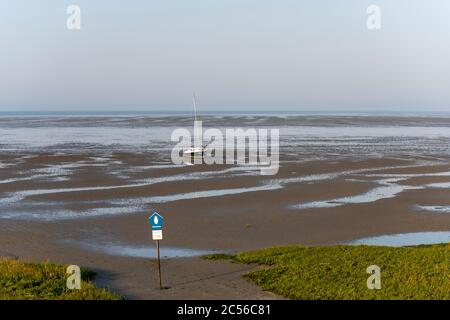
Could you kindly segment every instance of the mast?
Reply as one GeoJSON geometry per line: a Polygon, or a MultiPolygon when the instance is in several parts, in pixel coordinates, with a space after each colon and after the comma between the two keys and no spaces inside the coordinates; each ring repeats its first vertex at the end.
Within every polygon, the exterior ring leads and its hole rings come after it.
{"type": "Polygon", "coordinates": [[[197,113],[197,99],[195,93],[193,93],[193,100],[194,118],[194,146],[197,147],[204,145],[200,138],[200,134],[198,126],[197,113]],[[195,143],[196,141],[199,146],[195,143]]]}
{"type": "Polygon", "coordinates": [[[195,127],[195,123],[197,122],[197,117],[196,104],[197,106],[196,96],[194,92],[193,97],[193,101],[194,117],[194,125],[195,127]]]}

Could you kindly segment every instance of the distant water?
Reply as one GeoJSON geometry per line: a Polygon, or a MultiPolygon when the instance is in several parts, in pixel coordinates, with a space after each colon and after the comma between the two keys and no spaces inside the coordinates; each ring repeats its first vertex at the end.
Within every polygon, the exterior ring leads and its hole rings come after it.
{"type": "MultiPolygon", "coordinates": [[[[211,127],[222,129],[229,128],[276,128],[280,130],[280,150],[283,155],[293,155],[302,158],[309,157],[372,156],[378,157],[388,155],[435,155],[444,156],[450,154],[450,116],[407,116],[400,114],[386,116],[381,114],[366,116],[359,114],[337,115],[325,114],[319,115],[306,112],[302,115],[287,113],[272,113],[253,115],[243,113],[234,115],[230,114],[202,115],[204,129],[211,127]]],[[[173,112],[164,115],[156,112],[146,114],[134,115],[127,113],[119,113],[112,115],[93,112],[91,116],[81,113],[72,115],[68,113],[41,113],[14,113],[0,117],[0,152],[68,152],[93,151],[101,153],[116,151],[136,152],[151,151],[167,153],[176,144],[171,141],[171,133],[178,128],[192,129],[192,116],[173,112]]]]}
{"type": "MultiPolygon", "coordinates": [[[[227,111],[207,110],[201,110],[201,115],[212,116],[240,116],[244,115],[255,116],[315,116],[352,116],[381,117],[379,116],[390,117],[450,117],[450,112],[377,112],[345,111],[260,111],[255,110],[253,111],[231,110],[227,111]]],[[[185,110],[162,110],[152,111],[142,110],[120,111],[0,111],[0,117],[31,117],[36,116],[40,117],[57,116],[123,116],[127,117],[140,116],[155,117],[178,116],[191,116],[192,112],[190,107],[185,110]]]]}

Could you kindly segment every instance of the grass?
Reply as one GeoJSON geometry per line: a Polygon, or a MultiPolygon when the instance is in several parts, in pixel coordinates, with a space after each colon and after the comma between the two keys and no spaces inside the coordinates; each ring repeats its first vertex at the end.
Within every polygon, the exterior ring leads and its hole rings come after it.
{"type": "Polygon", "coordinates": [[[114,300],[122,298],[104,289],[95,287],[91,281],[95,278],[95,273],[86,269],[81,268],[81,290],[69,290],[66,286],[67,276],[66,271],[68,266],[48,263],[35,263],[23,262],[7,258],[0,258],[0,300],[20,300],[29,299],[52,300],[114,300]]]}
{"type": "Polygon", "coordinates": [[[209,255],[204,259],[229,259],[235,262],[250,264],[254,263],[272,267],[264,268],[244,275],[266,290],[291,299],[429,299],[450,300],[450,244],[441,244],[428,246],[404,247],[352,246],[345,245],[322,247],[316,247],[294,246],[269,248],[251,252],[241,253],[233,256],[227,255],[209,255]],[[378,265],[381,269],[381,290],[368,290],[366,282],[370,274],[366,273],[366,268],[371,265],[378,265]]]}

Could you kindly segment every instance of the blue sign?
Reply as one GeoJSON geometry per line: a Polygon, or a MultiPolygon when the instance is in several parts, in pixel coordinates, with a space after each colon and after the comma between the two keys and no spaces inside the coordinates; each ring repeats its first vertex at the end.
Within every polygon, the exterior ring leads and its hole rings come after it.
{"type": "Polygon", "coordinates": [[[149,223],[151,224],[152,230],[162,230],[163,225],[164,221],[163,217],[155,211],[149,218],[149,223]]]}

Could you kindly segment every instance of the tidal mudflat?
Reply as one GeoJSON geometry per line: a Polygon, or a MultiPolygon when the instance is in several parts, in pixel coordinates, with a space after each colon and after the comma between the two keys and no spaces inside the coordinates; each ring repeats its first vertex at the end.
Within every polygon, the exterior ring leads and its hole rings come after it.
{"type": "Polygon", "coordinates": [[[219,252],[234,252],[288,244],[322,245],[355,242],[391,245],[411,245],[407,237],[414,238],[414,243],[448,242],[450,196],[450,118],[441,117],[306,116],[213,116],[203,119],[207,126],[224,127],[275,127],[280,129],[280,170],[275,176],[261,176],[258,166],[216,165],[174,165],[170,159],[171,148],[170,134],[175,127],[190,127],[190,117],[50,117],[0,118],[0,255],[41,261],[47,259],[55,262],[84,265],[98,271],[98,283],[130,298],[274,298],[239,277],[251,267],[201,260],[198,255],[219,252]],[[163,263],[165,281],[172,289],[161,292],[154,288],[153,258],[154,248],[147,219],[153,209],[164,215],[166,226],[162,244],[166,257],[163,263]]]}

